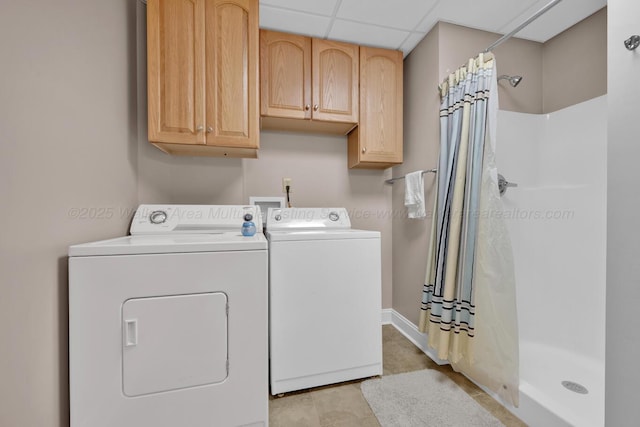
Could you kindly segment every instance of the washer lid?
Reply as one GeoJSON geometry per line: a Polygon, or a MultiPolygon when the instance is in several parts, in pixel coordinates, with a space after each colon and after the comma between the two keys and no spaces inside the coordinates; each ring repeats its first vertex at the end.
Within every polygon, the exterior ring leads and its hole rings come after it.
{"type": "Polygon", "coordinates": [[[239,231],[233,232],[229,231],[205,234],[188,234],[138,235],[129,236],[83,244],[69,246],[69,256],[93,256],[180,253],[230,251],[267,250],[267,242],[263,234],[258,233],[250,237],[243,236],[239,231]]]}
{"type": "Polygon", "coordinates": [[[267,237],[270,242],[287,241],[300,241],[323,240],[365,239],[380,239],[380,232],[376,231],[372,231],[351,229],[336,230],[330,229],[307,229],[305,230],[285,230],[267,231],[267,237]]]}

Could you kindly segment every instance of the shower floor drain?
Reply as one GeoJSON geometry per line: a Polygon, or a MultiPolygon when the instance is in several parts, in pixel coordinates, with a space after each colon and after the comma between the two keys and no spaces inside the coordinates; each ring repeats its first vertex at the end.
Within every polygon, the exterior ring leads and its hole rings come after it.
{"type": "Polygon", "coordinates": [[[562,385],[567,389],[573,392],[581,394],[588,394],[588,389],[580,384],[570,381],[562,381],[562,385]]]}

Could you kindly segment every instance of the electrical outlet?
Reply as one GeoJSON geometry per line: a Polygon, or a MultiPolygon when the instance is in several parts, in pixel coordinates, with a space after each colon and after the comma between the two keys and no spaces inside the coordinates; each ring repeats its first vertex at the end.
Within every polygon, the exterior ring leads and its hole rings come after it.
{"type": "Polygon", "coordinates": [[[289,186],[289,193],[292,193],[292,179],[290,178],[282,178],[282,192],[285,193],[286,193],[286,187],[289,186]]]}

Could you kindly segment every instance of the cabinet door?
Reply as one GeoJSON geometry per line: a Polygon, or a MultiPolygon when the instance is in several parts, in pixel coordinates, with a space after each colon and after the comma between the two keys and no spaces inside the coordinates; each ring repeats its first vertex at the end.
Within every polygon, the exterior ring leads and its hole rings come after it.
{"type": "Polygon", "coordinates": [[[147,11],[148,77],[148,135],[150,141],[193,144],[205,142],[204,128],[204,0],[148,0],[147,11]]]}
{"type": "Polygon", "coordinates": [[[312,89],[313,109],[312,116],[313,120],[337,121],[357,123],[359,111],[358,107],[359,81],[359,46],[351,44],[318,39],[313,38],[312,43],[312,89]]]}
{"type": "Polygon", "coordinates": [[[261,89],[261,114],[265,116],[286,118],[307,119],[311,118],[311,39],[307,37],[264,30],[260,30],[261,89]]]}
{"type": "Polygon", "coordinates": [[[360,125],[357,132],[359,141],[358,151],[359,161],[363,162],[396,164],[402,162],[403,126],[402,106],[403,92],[403,62],[402,52],[376,48],[360,47],[360,125]]]}
{"type": "Polygon", "coordinates": [[[258,0],[206,0],[206,137],[207,145],[250,148],[257,148],[259,139],[258,84],[258,0]]]}

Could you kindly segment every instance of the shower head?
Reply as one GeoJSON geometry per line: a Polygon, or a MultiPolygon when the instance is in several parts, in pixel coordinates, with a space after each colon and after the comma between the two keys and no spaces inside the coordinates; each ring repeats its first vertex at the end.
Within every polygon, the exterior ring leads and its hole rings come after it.
{"type": "Polygon", "coordinates": [[[523,77],[521,76],[514,76],[502,75],[498,77],[498,81],[503,80],[508,80],[511,86],[514,87],[518,86],[518,84],[522,81],[523,77]]]}

